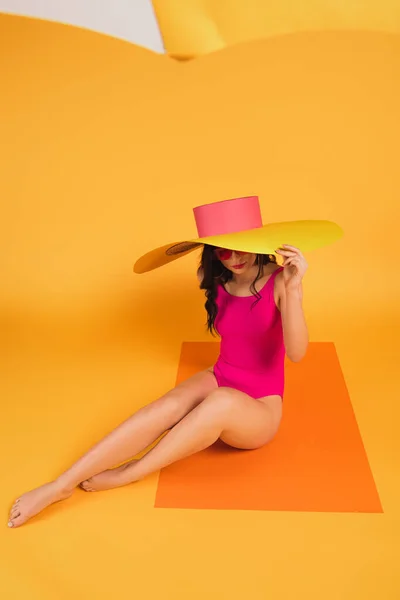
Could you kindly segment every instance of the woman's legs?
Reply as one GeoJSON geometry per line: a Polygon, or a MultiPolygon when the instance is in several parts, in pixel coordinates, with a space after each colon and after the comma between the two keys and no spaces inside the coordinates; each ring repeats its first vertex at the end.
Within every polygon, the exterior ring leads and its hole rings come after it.
{"type": "Polygon", "coordinates": [[[9,527],[17,527],[52,503],[69,497],[78,484],[94,475],[121,463],[129,459],[147,447],[167,430],[174,426],[188,413],[206,398],[217,386],[215,378],[211,371],[204,371],[187,380],[158,400],[144,407],[124,422],[91,449],[69,469],[54,481],[25,494],[14,503],[10,514],[9,527]]]}
{"type": "Polygon", "coordinates": [[[140,460],[132,462],[123,469],[115,469],[104,472],[82,483],[82,487],[90,491],[104,490],[125,485],[138,480],[175,462],[210,446],[219,438],[231,446],[243,449],[254,449],[262,446],[269,442],[277,432],[282,414],[282,399],[278,396],[271,396],[261,400],[255,400],[241,392],[226,388],[220,388],[215,390],[170,431],[161,441],[140,460]]]}

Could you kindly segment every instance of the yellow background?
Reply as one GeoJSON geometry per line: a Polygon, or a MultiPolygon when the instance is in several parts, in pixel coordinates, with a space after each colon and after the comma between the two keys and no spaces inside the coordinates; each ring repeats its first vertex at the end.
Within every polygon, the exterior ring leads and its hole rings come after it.
{"type": "Polygon", "coordinates": [[[1,566],[0,591],[3,598],[111,598],[226,599],[231,598],[398,599],[399,485],[399,389],[397,377],[399,322],[398,231],[400,172],[398,165],[400,130],[400,37],[382,33],[303,33],[236,46],[183,65],[105,36],[52,23],[0,16],[2,93],[0,97],[1,275],[0,319],[1,327],[1,503],[4,525],[0,532],[1,566]],[[196,253],[148,275],[133,276],[132,265],[137,256],[158,245],[196,234],[191,206],[244,194],[259,194],[265,221],[311,218],[336,220],[346,233],[339,243],[308,255],[310,266],[305,283],[305,307],[312,341],[334,341],[383,506],[383,515],[154,510],[157,475],[128,488],[95,495],[76,494],[71,501],[53,507],[24,527],[13,531],[6,528],[8,507],[16,495],[57,475],[110,428],[174,384],[182,340],[205,340],[203,298],[195,281],[196,253]]]}

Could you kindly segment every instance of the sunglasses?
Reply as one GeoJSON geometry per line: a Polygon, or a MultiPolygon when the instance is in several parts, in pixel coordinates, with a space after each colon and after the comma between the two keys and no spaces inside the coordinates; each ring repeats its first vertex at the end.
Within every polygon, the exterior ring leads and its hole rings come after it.
{"type": "Polygon", "coordinates": [[[216,256],[218,260],[229,260],[232,256],[232,255],[234,251],[236,255],[241,256],[242,256],[248,253],[241,251],[235,251],[227,249],[220,248],[216,248],[214,251],[215,255],[216,256]]]}

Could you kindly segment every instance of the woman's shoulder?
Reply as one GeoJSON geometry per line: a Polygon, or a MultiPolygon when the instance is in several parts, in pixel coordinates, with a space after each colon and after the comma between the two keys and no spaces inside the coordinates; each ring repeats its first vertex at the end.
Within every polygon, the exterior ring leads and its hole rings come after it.
{"type": "Polygon", "coordinates": [[[275,263],[274,266],[270,268],[269,275],[267,279],[266,283],[263,289],[266,291],[267,289],[274,294],[276,301],[280,297],[281,293],[281,289],[284,284],[283,277],[283,267],[275,263]]]}
{"type": "Polygon", "coordinates": [[[278,262],[272,262],[268,265],[270,269],[270,271],[269,272],[273,274],[274,273],[283,269],[284,268],[277,263],[278,262]]]}
{"type": "Polygon", "coordinates": [[[263,279],[267,282],[271,280],[277,281],[281,279],[282,281],[283,277],[283,267],[282,267],[276,263],[271,263],[273,264],[268,265],[268,270],[265,270],[264,273],[263,279]]]}
{"type": "Polygon", "coordinates": [[[277,264],[275,264],[271,274],[271,276],[275,277],[278,281],[278,279],[283,279],[283,267],[277,264]]]}
{"type": "Polygon", "coordinates": [[[277,264],[276,265],[272,272],[271,277],[274,283],[274,288],[278,288],[279,289],[284,283],[283,271],[283,267],[277,264]]]}

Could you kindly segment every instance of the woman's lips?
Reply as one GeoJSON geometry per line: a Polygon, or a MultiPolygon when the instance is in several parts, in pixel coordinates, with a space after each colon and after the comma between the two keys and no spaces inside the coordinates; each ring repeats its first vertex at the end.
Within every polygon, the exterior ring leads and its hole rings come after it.
{"type": "Polygon", "coordinates": [[[233,268],[238,269],[240,269],[244,267],[246,263],[242,263],[244,264],[234,265],[233,268]]]}

